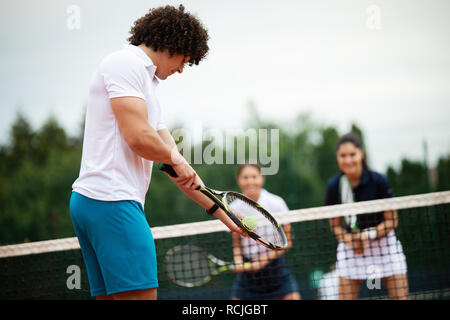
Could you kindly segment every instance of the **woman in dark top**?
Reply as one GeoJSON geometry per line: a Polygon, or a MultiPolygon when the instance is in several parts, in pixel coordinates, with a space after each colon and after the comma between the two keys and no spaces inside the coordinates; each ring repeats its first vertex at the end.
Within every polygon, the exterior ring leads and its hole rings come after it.
{"type": "MultiPolygon", "coordinates": [[[[286,259],[284,255],[287,250],[271,250],[262,246],[249,237],[245,238],[234,232],[232,233],[234,264],[235,262],[237,276],[232,288],[232,300],[238,300],[247,299],[256,300],[276,299],[283,300],[300,300],[300,295],[296,280],[290,269],[288,268],[286,259]],[[245,263],[248,263],[245,268],[245,263]]],[[[239,167],[237,181],[240,188],[245,195],[258,203],[270,212],[274,213],[283,212],[288,212],[289,210],[284,200],[280,197],[267,191],[263,187],[265,179],[261,172],[261,168],[255,164],[244,164],[239,167]]],[[[288,249],[292,247],[292,236],[290,224],[284,224],[282,227],[286,234],[288,241],[288,249]]],[[[265,233],[264,229],[258,231],[265,233]]]]}
{"type": "MultiPolygon", "coordinates": [[[[337,260],[336,267],[339,278],[339,299],[357,299],[361,285],[365,279],[369,289],[380,289],[376,282],[380,277],[386,287],[391,299],[408,299],[407,267],[401,244],[397,239],[394,230],[399,222],[396,210],[345,217],[330,218],[330,226],[333,233],[339,242],[337,252],[337,260]]],[[[355,134],[351,133],[341,137],[337,144],[336,151],[337,161],[341,172],[327,182],[326,204],[329,205],[379,199],[393,197],[393,193],[385,176],[370,170],[367,165],[363,148],[359,138],[355,134]]]]}

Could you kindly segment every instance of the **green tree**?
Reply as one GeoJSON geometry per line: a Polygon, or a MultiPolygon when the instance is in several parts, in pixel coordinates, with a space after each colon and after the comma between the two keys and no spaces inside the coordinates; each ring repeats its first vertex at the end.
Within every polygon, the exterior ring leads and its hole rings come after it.
{"type": "Polygon", "coordinates": [[[365,142],[364,135],[362,130],[356,123],[352,123],[351,128],[351,132],[353,132],[357,134],[361,141],[364,148],[365,148],[365,142]]]}
{"type": "Polygon", "coordinates": [[[387,173],[387,177],[393,189],[396,196],[400,196],[417,194],[424,193],[428,192],[428,175],[426,167],[421,162],[413,161],[406,159],[402,159],[400,168],[398,172],[392,167],[388,167],[387,173]]]}
{"type": "Polygon", "coordinates": [[[12,125],[10,132],[11,140],[10,144],[4,151],[6,156],[4,160],[5,162],[4,166],[6,175],[11,174],[20,167],[25,160],[32,159],[35,152],[35,139],[36,137],[29,122],[23,114],[19,112],[16,116],[16,120],[12,125]]]}
{"type": "Polygon", "coordinates": [[[339,135],[337,131],[334,127],[327,127],[321,130],[322,141],[315,149],[315,156],[317,160],[317,168],[322,184],[325,185],[327,180],[336,174],[339,170],[337,165],[335,147],[339,138],[339,135]]]}
{"type": "Polygon", "coordinates": [[[436,190],[439,191],[445,191],[450,190],[450,155],[448,156],[439,158],[437,166],[437,183],[436,190]]]}
{"type": "Polygon", "coordinates": [[[78,175],[82,150],[75,144],[69,145],[66,133],[54,118],[50,118],[38,131],[34,132],[24,115],[18,114],[17,120],[12,124],[10,145],[1,147],[0,157],[2,172],[0,179],[0,243],[10,243],[40,240],[74,235],[68,208],[68,201],[71,191],[71,185],[78,175]]]}
{"type": "Polygon", "coordinates": [[[48,159],[48,158],[53,151],[57,150],[62,153],[66,152],[69,148],[68,143],[68,139],[64,129],[59,125],[57,121],[54,117],[50,117],[36,134],[36,144],[33,157],[34,161],[39,164],[44,164],[48,159]]]}

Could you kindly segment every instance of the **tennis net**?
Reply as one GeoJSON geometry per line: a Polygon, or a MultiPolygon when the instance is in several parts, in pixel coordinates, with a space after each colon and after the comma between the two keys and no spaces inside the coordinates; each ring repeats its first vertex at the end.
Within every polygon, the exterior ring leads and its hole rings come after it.
{"type": "MultiPolygon", "coordinates": [[[[277,260],[264,260],[263,254],[244,248],[245,241],[240,242],[241,251],[246,252],[250,262],[261,260],[262,269],[255,272],[248,272],[238,275],[219,266],[215,275],[213,264],[222,261],[233,263],[236,253],[231,234],[221,222],[216,220],[152,228],[157,251],[159,287],[158,298],[171,300],[182,299],[230,299],[233,295],[244,296],[255,299],[280,297],[293,290],[297,290],[303,299],[337,299],[344,294],[355,295],[360,299],[385,299],[405,295],[410,299],[450,299],[450,191],[296,210],[274,214],[281,224],[290,227],[289,235],[293,245],[277,260]],[[345,216],[378,217],[382,214],[386,228],[392,228],[387,221],[392,222],[395,229],[380,237],[364,230],[355,233],[355,238],[363,233],[369,238],[364,241],[339,241],[336,234],[331,231],[330,221],[345,221],[345,216]],[[188,256],[182,256],[169,263],[164,258],[175,248],[188,247],[201,251],[188,256]],[[207,277],[206,281],[187,287],[170,277],[174,270],[181,278],[199,280],[207,277]],[[204,252],[215,257],[212,261],[201,263],[204,252]]],[[[0,299],[90,299],[88,279],[77,238],[61,239],[4,246],[0,246],[0,299]]]]}

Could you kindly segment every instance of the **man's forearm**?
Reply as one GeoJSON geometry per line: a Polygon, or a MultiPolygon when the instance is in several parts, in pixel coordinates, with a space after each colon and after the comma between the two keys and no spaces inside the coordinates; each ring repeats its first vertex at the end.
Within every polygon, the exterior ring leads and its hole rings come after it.
{"type": "Polygon", "coordinates": [[[161,138],[156,131],[146,130],[141,136],[130,144],[130,148],[137,154],[142,157],[149,160],[172,165],[176,164],[174,162],[184,161],[182,157],[178,152],[173,152],[171,146],[165,143],[161,138]]]}

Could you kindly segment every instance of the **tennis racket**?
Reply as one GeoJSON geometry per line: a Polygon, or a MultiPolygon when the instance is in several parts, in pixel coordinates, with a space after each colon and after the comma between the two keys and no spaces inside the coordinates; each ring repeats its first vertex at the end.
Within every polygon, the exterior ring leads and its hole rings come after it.
{"type": "Polygon", "coordinates": [[[164,261],[166,275],[171,281],[180,286],[189,288],[201,286],[212,280],[213,277],[225,272],[234,270],[234,265],[224,261],[210,254],[198,247],[191,245],[179,245],[168,250],[165,256],[164,261]]]}
{"type": "MultiPolygon", "coordinates": [[[[268,248],[275,250],[281,250],[287,248],[287,239],[283,230],[275,218],[266,210],[254,201],[239,193],[230,191],[219,191],[211,189],[205,186],[200,186],[196,189],[201,192],[216,203],[230,218],[235,224],[252,238],[260,244],[268,248]]],[[[167,173],[173,177],[178,177],[172,166],[165,164],[158,164],[159,169],[167,173]]]]}

